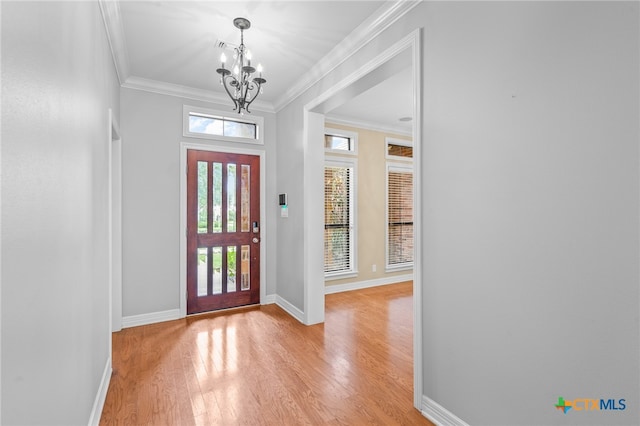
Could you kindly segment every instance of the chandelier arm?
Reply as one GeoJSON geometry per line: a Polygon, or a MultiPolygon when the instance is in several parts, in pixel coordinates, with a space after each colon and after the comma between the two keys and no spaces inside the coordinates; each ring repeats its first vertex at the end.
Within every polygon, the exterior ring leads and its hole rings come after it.
{"type": "Polygon", "coordinates": [[[244,86],[244,90],[241,92],[242,100],[242,104],[245,105],[245,109],[249,112],[247,108],[248,106],[251,102],[251,98],[249,96],[249,102],[247,102],[247,98],[250,93],[251,88],[249,79],[250,75],[249,74],[245,74],[243,79],[245,82],[244,86]]]}
{"type": "Polygon", "coordinates": [[[244,98],[246,102],[251,103],[257,96],[258,95],[258,91],[256,91],[256,86],[254,82],[250,80],[247,84],[247,90],[244,98]],[[253,93],[253,96],[251,96],[251,93],[253,93]]]}
{"type": "Polygon", "coordinates": [[[227,79],[230,78],[237,82],[237,79],[231,75],[222,76],[223,86],[229,97],[233,100],[234,104],[234,109],[233,107],[234,112],[237,108],[239,113],[240,112],[239,105],[237,101],[233,95],[231,93],[228,88],[227,83],[227,79]]]}
{"type": "Polygon", "coordinates": [[[261,82],[260,84],[260,82],[254,84],[257,84],[257,87],[253,86],[252,90],[255,89],[255,93],[253,97],[248,101],[245,107],[245,108],[249,114],[250,113],[249,108],[249,107],[253,101],[257,98],[260,93],[261,82]]]}

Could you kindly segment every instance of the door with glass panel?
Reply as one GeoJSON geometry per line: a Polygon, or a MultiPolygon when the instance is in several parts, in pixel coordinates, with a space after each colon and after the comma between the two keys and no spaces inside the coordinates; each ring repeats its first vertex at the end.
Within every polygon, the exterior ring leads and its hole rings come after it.
{"type": "Polygon", "coordinates": [[[259,156],[193,150],[187,150],[187,314],[195,313],[259,303],[260,261],[259,156]]]}

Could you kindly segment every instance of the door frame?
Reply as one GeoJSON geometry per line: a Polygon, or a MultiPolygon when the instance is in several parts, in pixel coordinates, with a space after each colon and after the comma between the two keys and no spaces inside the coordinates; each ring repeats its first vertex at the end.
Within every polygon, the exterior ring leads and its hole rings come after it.
{"type": "Polygon", "coordinates": [[[109,127],[108,160],[108,245],[108,253],[109,308],[109,316],[110,329],[109,346],[111,354],[111,333],[122,330],[122,141],[120,129],[118,122],[114,115],[113,110],[109,107],[108,112],[109,127]]]}
{"type": "Polygon", "coordinates": [[[232,146],[227,141],[220,141],[228,145],[224,146],[192,142],[180,142],[180,226],[179,230],[180,240],[180,271],[179,304],[180,318],[187,317],[187,150],[196,150],[236,154],[251,155],[259,157],[260,167],[260,304],[265,304],[266,298],[266,265],[265,258],[268,229],[266,225],[266,152],[262,150],[232,146]]]}
{"type": "Polygon", "coordinates": [[[325,289],[323,265],[322,199],[312,195],[321,190],[323,182],[324,151],[322,137],[324,133],[324,111],[333,99],[349,93],[349,89],[383,64],[393,60],[398,54],[408,51],[411,56],[413,74],[412,76],[414,93],[413,104],[414,118],[413,125],[414,221],[413,311],[413,383],[414,387],[413,404],[416,409],[422,411],[423,379],[423,329],[422,290],[423,286],[422,247],[422,160],[422,29],[417,28],[354,72],[330,87],[321,94],[303,106],[304,185],[304,221],[307,225],[304,229],[304,279],[304,322],[308,325],[324,322],[324,299],[325,289]]]}

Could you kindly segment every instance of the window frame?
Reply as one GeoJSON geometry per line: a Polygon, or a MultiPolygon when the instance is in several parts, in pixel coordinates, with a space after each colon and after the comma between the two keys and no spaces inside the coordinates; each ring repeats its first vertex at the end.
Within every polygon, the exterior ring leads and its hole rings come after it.
{"type": "Polygon", "coordinates": [[[227,111],[223,111],[207,108],[188,105],[183,105],[183,137],[205,139],[232,142],[236,142],[247,143],[257,145],[264,145],[263,131],[264,121],[264,117],[253,115],[244,115],[236,114],[238,117],[227,111]],[[256,126],[256,139],[250,138],[227,136],[193,132],[189,131],[189,117],[192,115],[204,115],[231,121],[253,124],[256,126]]]}
{"type": "Polygon", "coordinates": [[[413,162],[413,157],[407,157],[392,155],[389,154],[389,144],[404,146],[413,148],[413,142],[408,140],[394,138],[392,137],[385,137],[385,150],[386,160],[390,161],[413,162]]]}
{"type": "MultiPolygon", "coordinates": [[[[329,167],[336,167],[351,168],[351,173],[349,195],[350,193],[349,205],[350,239],[349,244],[350,262],[349,269],[341,271],[324,272],[325,281],[356,277],[358,276],[357,255],[357,220],[358,216],[357,211],[357,159],[353,158],[340,158],[332,157],[330,158],[325,158],[324,168],[329,167]]],[[[326,226],[326,218],[322,223],[326,226]]]]}
{"type": "Polygon", "coordinates": [[[341,150],[328,148],[327,149],[325,145],[325,153],[331,155],[335,154],[340,155],[344,155],[357,156],[358,150],[358,133],[356,132],[326,127],[325,128],[323,136],[329,135],[334,136],[349,138],[353,143],[353,150],[341,150]]]}
{"type": "Polygon", "coordinates": [[[385,194],[386,192],[385,204],[385,272],[392,272],[413,269],[415,260],[415,171],[412,163],[402,162],[404,163],[392,162],[387,162],[386,166],[385,181],[385,194]],[[394,264],[390,264],[389,253],[389,239],[389,182],[389,172],[411,173],[413,193],[412,198],[412,205],[413,219],[412,223],[414,227],[413,238],[414,242],[413,261],[409,262],[394,264]]]}

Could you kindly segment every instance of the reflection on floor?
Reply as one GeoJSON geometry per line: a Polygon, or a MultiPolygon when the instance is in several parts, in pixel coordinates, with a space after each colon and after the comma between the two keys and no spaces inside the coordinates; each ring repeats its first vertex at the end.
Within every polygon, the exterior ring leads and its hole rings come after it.
{"type": "Polygon", "coordinates": [[[412,286],[409,282],[326,296],[326,323],[305,327],[274,304],[127,329],[113,335],[114,370],[100,424],[190,425],[194,424],[213,425],[287,425],[432,424],[413,408],[412,321],[412,286]]]}

